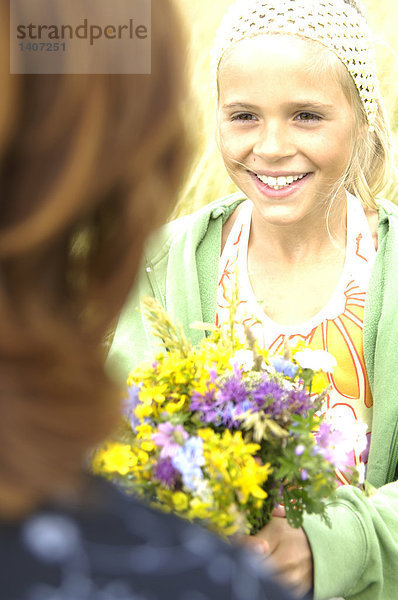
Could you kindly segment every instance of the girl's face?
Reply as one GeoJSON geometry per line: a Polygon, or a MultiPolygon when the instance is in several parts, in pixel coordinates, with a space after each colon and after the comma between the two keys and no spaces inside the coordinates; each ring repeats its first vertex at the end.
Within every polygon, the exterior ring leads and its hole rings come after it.
{"type": "MultiPolygon", "coordinates": [[[[233,181],[252,201],[257,212],[268,222],[281,225],[297,223],[310,214],[326,214],[336,184],[344,174],[350,160],[355,134],[354,113],[335,74],[308,68],[314,61],[314,51],[324,51],[319,44],[290,36],[271,35],[240,42],[232,47],[223,58],[219,71],[218,133],[224,162],[233,181]]],[[[337,197],[342,200],[346,194],[341,188],[337,197]]]]}

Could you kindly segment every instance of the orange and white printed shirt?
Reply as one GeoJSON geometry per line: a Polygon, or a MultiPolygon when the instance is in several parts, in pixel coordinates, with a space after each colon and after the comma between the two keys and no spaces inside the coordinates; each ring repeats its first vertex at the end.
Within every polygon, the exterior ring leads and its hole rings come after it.
{"type": "MultiPolygon", "coordinates": [[[[228,238],[220,259],[216,322],[218,326],[227,320],[233,291],[238,283],[239,299],[237,322],[249,325],[259,344],[273,352],[280,350],[286,342],[293,345],[303,339],[312,350],[325,349],[337,359],[337,365],[329,376],[331,390],[326,400],[326,408],[329,417],[337,427],[350,427],[360,423],[366,423],[368,443],[367,448],[360,456],[354,450],[349,463],[356,465],[361,462],[366,465],[371,432],[373,402],[365,368],[363,352],[363,324],[365,300],[372,268],[376,254],[369,225],[360,201],[347,191],[347,239],[345,263],[339,281],[329,302],[310,320],[294,326],[284,326],[276,323],[266,315],[256,299],[250,283],[247,266],[247,255],[253,205],[250,200],[244,202],[228,238]]],[[[350,483],[342,472],[337,471],[337,476],[341,484],[350,483]]]]}

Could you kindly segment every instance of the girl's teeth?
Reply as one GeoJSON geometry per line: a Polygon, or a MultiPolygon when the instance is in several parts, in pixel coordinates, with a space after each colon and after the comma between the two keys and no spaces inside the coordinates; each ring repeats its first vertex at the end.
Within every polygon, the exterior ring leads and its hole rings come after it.
{"type": "Polygon", "coordinates": [[[276,177],[270,177],[258,175],[257,176],[263,183],[274,189],[278,190],[283,188],[290,184],[303,178],[307,174],[303,174],[298,176],[283,176],[275,178],[276,177]]]}

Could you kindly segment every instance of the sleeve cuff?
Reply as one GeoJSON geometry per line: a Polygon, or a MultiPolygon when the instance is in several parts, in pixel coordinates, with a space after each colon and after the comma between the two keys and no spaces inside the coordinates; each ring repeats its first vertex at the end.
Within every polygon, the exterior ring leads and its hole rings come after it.
{"type": "Polygon", "coordinates": [[[352,505],[340,500],[329,503],[327,511],[331,524],[330,528],[318,515],[308,514],[304,516],[303,528],[309,541],[313,555],[314,567],[314,600],[328,600],[332,598],[342,596],[346,598],[355,587],[365,568],[367,542],[365,532],[360,519],[352,505]]]}

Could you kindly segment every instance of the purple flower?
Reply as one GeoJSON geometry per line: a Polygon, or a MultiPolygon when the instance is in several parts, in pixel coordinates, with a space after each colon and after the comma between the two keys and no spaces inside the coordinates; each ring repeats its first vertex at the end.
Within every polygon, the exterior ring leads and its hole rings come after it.
{"type": "Polygon", "coordinates": [[[299,444],[296,448],[295,450],[295,454],[298,456],[300,456],[304,453],[305,449],[305,446],[303,444],[299,444]]]}
{"type": "Polygon", "coordinates": [[[371,437],[370,433],[367,433],[366,435],[367,439],[367,443],[365,448],[361,454],[360,457],[360,461],[366,464],[368,462],[370,447],[370,443],[371,437]]]}
{"type": "Polygon", "coordinates": [[[323,422],[319,427],[319,431],[314,434],[317,444],[313,451],[314,453],[321,454],[325,459],[333,464],[336,468],[343,469],[348,466],[349,466],[352,452],[352,446],[349,441],[340,430],[338,430],[328,423],[323,422]]]}
{"type": "Polygon", "coordinates": [[[302,481],[304,481],[308,480],[309,476],[308,471],[306,469],[302,469],[300,476],[302,481]]]}
{"type": "Polygon", "coordinates": [[[158,428],[158,432],[152,435],[152,439],[158,447],[162,447],[160,454],[160,458],[173,457],[188,438],[188,434],[181,425],[173,426],[170,422],[159,424],[158,428]]]}
{"type": "Polygon", "coordinates": [[[239,419],[237,422],[236,416],[242,414],[252,408],[252,404],[248,399],[248,392],[244,384],[241,379],[241,372],[236,371],[234,376],[228,379],[220,390],[217,399],[220,404],[219,413],[222,424],[227,427],[239,426],[240,422],[239,419]]]}
{"type": "Polygon", "coordinates": [[[190,407],[192,411],[197,411],[200,415],[201,420],[206,423],[211,423],[218,426],[224,426],[232,429],[240,427],[240,421],[237,416],[253,408],[253,404],[249,399],[249,393],[244,383],[241,378],[242,375],[240,369],[235,369],[235,373],[224,382],[218,390],[209,389],[204,396],[196,392],[192,395],[190,407]]]}
{"type": "Polygon", "coordinates": [[[175,468],[172,463],[170,458],[169,457],[160,460],[157,464],[154,471],[154,475],[156,479],[160,481],[166,486],[170,488],[173,488],[179,476],[179,472],[175,468]]]}
{"type": "MultiPolygon", "coordinates": [[[[213,422],[216,417],[215,405],[216,403],[215,397],[216,389],[213,387],[210,389],[209,381],[207,384],[207,392],[203,395],[198,392],[193,392],[191,397],[190,408],[191,411],[197,411],[201,413],[201,420],[206,423],[213,422]]],[[[215,372],[211,372],[211,376],[215,372]]]]}
{"type": "Polygon", "coordinates": [[[266,412],[273,414],[277,416],[284,410],[283,399],[285,392],[277,382],[272,381],[265,377],[264,377],[256,389],[252,391],[252,397],[257,408],[258,409],[262,409],[268,406],[266,412]]]}
{"type": "Polygon", "coordinates": [[[217,372],[214,368],[212,369],[211,369],[209,373],[211,382],[214,383],[216,380],[218,376],[217,372]]]}
{"type": "Polygon", "coordinates": [[[329,445],[332,432],[332,427],[329,423],[323,422],[320,426],[318,431],[316,434],[317,443],[321,446],[327,446],[329,445]]]}
{"type": "Polygon", "coordinates": [[[287,394],[287,404],[289,405],[289,409],[292,414],[306,415],[313,407],[313,402],[310,396],[306,390],[300,389],[292,389],[287,394]]]}
{"type": "Polygon", "coordinates": [[[277,382],[269,379],[265,374],[256,389],[252,390],[251,394],[255,404],[257,412],[262,411],[273,418],[278,418],[285,412],[291,415],[297,414],[300,415],[306,415],[313,406],[312,400],[305,390],[299,389],[286,389],[277,382]]]}

